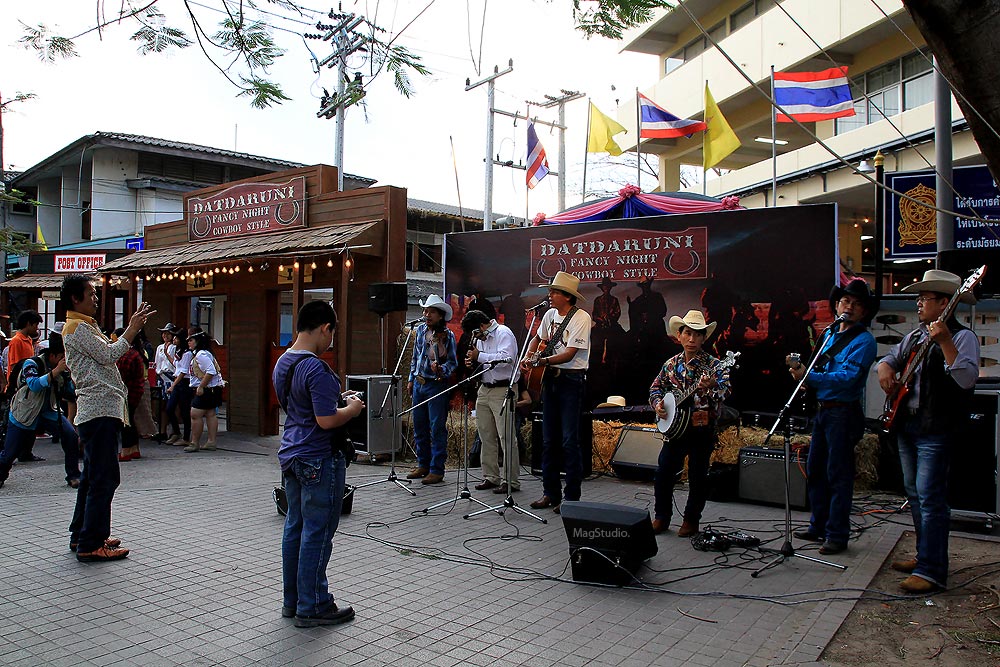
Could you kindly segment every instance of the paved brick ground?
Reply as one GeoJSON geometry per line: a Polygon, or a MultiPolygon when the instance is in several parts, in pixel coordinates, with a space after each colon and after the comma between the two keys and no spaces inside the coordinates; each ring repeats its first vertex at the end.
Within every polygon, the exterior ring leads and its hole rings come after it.
{"type": "MultiPolygon", "coordinates": [[[[465,499],[425,515],[422,508],[457,495],[457,474],[449,471],[446,485],[417,487],[417,498],[385,482],[357,492],[353,513],[342,521],[329,571],[338,600],[356,607],[357,620],[334,628],[298,629],[280,615],[280,535],[282,524],[269,494],[278,477],[274,439],[243,440],[226,433],[217,452],[185,454],[178,448],[145,442],[142,460],[123,464],[123,482],[114,503],[114,533],[134,551],[125,562],[81,565],[68,550],[67,528],[76,494],[64,484],[55,446],[40,440],[35,450],[49,461],[17,466],[0,495],[2,577],[0,664],[12,667],[32,665],[381,665],[385,664],[472,665],[698,665],[726,667],[813,664],[905,528],[905,516],[866,531],[847,553],[830,558],[849,567],[845,572],[794,558],[754,579],[748,575],[759,565],[754,553],[705,554],[672,534],[658,537],[659,552],[640,573],[646,589],[595,587],[574,583],[569,575],[567,542],[560,518],[546,509],[547,525],[511,512],[465,520],[462,515],[478,507],[465,499]]],[[[708,503],[706,521],[774,539],[784,521],[781,509],[741,504],[708,503]]],[[[584,483],[584,499],[647,508],[651,502],[651,486],[603,478],[584,483]]],[[[349,482],[385,478],[388,468],[356,464],[349,469],[349,482]]],[[[517,500],[524,505],[540,495],[540,482],[527,476],[517,500]]],[[[492,503],[501,497],[476,491],[475,496],[492,503]]]]}

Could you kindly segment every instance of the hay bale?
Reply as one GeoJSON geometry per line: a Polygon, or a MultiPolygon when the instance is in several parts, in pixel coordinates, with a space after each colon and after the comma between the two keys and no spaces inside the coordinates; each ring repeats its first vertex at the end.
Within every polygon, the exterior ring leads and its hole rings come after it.
{"type": "Polygon", "coordinates": [[[594,473],[612,473],[611,461],[623,428],[624,423],[615,421],[593,421],[593,441],[592,464],[594,473]]]}

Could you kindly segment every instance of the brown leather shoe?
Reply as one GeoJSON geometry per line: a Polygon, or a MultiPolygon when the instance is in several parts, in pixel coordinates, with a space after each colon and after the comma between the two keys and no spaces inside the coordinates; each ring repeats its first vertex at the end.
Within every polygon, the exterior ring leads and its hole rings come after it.
{"type": "Polygon", "coordinates": [[[900,588],[909,593],[920,594],[925,594],[942,590],[942,588],[933,582],[915,575],[912,575],[900,582],[900,588]]]}
{"type": "Polygon", "coordinates": [[[407,479],[418,479],[426,477],[429,473],[428,468],[418,467],[411,470],[406,476],[407,479]]]}
{"type": "Polygon", "coordinates": [[[515,493],[520,492],[520,488],[514,488],[508,492],[508,487],[506,483],[502,483],[502,484],[493,490],[493,493],[499,495],[508,495],[511,493],[515,493]]]}
{"type": "Polygon", "coordinates": [[[440,483],[444,481],[444,477],[442,474],[430,473],[422,478],[421,484],[428,485],[440,483]]]}
{"type": "Polygon", "coordinates": [[[840,553],[846,551],[848,547],[846,543],[833,542],[827,539],[819,548],[818,553],[822,555],[830,555],[840,553]]]}
{"type": "Polygon", "coordinates": [[[534,501],[530,503],[530,507],[534,509],[544,509],[556,506],[558,503],[554,502],[550,497],[544,495],[538,500],[534,501]]]}
{"type": "Polygon", "coordinates": [[[698,522],[691,522],[684,520],[676,535],[681,538],[690,537],[700,532],[698,522]]]}
{"type": "Polygon", "coordinates": [[[892,561],[890,566],[893,570],[909,574],[915,570],[917,566],[917,558],[910,558],[912,559],[907,559],[892,561]]]}
{"type": "Polygon", "coordinates": [[[129,554],[129,550],[124,548],[109,548],[105,545],[96,550],[89,552],[77,552],[77,560],[81,562],[96,562],[120,560],[126,558],[129,554]]]}
{"type": "MultiPolygon", "coordinates": [[[[105,540],[104,546],[110,549],[115,549],[121,545],[121,539],[113,537],[109,537],[109,538],[105,540]]],[[[78,547],[78,543],[74,542],[70,542],[70,551],[76,552],[78,547]]]]}
{"type": "Polygon", "coordinates": [[[669,520],[654,519],[652,522],[652,529],[655,534],[661,534],[669,531],[669,520]]]}
{"type": "Polygon", "coordinates": [[[482,483],[475,485],[474,489],[482,491],[492,489],[499,488],[499,485],[487,479],[482,482],[482,483]]]}

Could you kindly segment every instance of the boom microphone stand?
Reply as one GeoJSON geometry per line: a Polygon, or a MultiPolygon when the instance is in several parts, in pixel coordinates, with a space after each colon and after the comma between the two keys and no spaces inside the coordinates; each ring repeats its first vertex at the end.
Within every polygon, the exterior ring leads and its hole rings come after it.
{"type": "MultiPolygon", "coordinates": [[[[390,463],[390,471],[387,478],[383,480],[376,480],[354,486],[356,490],[384,482],[389,482],[408,492],[411,496],[416,496],[416,492],[403,484],[410,484],[411,480],[406,479],[402,480],[397,476],[395,467],[396,451],[400,437],[400,420],[403,413],[397,413],[398,408],[401,404],[399,398],[399,385],[401,381],[399,371],[404,354],[409,348],[409,342],[414,332],[416,322],[410,324],[406,339],[400,351],[390,382],[383,397],[379,410],[376,416],[380,418],[386,408],[387,402],[392,395],[392,402],[389,413],[392,420],[392,433],[390,463]]],[[[385,353],[383,344],[383,358],[385,353]]]]}
{"type": "MultiPolygon", "coordinates": [[[[784,562],[791,557],[795,557],[837,569],[846,570],[847,566],[795,552],[791,542],[790,480],[789,468],[791,449],[791,424],[789,419],[784,430],[784,495],[785,523],[784,542],[773,559],[751,573],[751,578],[756,578],[763,572],[784,562]]],[[[817,344],[816,352],[812,357],[803,376],[789,397],[787,402],[779,412],[762,446],[766,448],[768,443],[785,417],[820,357],[819,352],[832,334],[832,326],[826,330],[824,338],[817,344]]],[[[761,548],[761,552],[776,552],[772,549],[761,548]]]]}
{"type": "MultiPolygon", "coordinates": [[[[456,503],[460,500],[470,500],[480,505],[487,510],[491,509],[488,504],[472,496],[468,483],[469,472],[468,455],[468,402],[463,399],[463,450],[462,454],[463,466],[462,472],[463,486],[457,497],[434,504],[421,511],[425,514],[434,509],[450,504],[456,503]]],[[[474,374],[462,380],[449,390],[460,387],[485,373],[500,362],[488,362],[483,364],[483,368],[474,374]]]]}

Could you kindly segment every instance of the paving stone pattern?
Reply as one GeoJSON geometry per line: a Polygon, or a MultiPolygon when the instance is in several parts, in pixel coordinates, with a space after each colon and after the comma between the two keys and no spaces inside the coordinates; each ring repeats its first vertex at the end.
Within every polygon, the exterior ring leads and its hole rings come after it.
{"type": "MultiPolygon", "coordinates": [[[[699,665],[721,667],[814,664],[854,604],[821,591],[866,587],[905,527],[891,523],[871,529],[833,560],[849,566],[842,571],[794,558],[752,579],[749,574],[758,564],[731,553],[727,563],[743,565],[684,579],[711,566],[719,554],[700,552],[672,533],[658,537],[659,552],[639,574],[646,583],[671,582],[645,590],[582,585],[571,581],[566,536],[559,516],[548,510],[538,512],[547,525],[510,511],[463,520],[463,515],[480,507],[465,499],[426,514],[421,509],[457,495],[458,472],[448,471],[445,484],[429,487],[415,484],[416,498],[386,482],[359,490],[337,536],[328,574],[338,602],[355,606],[357,620],[339,627],[300,629],[281,617],[280,542],[282,523],[270,496],[278,477],[275,438],[244,439],[225,433],[216,452],[181,453],[182,449],[143,441],[143,459],[122,464],[122,483],[114,502],[114,533],[133,551],[126,561],[82,565],[68,549],[68,525],[76,494],[64,484],[57,448],[41,439],[34,450],[49,461],[17,465],[0,495],[2,580],[0,584],[1,666],[203,665],[492,665],[699,665]],[[735,596],[763,596],[801,604],[780,604],[735,596]]],[[[785,520],[781,508],[709,502],[705,520],[772,537],[785,520]]],[[[584,483],[583,499],[648,508],[652,497],[651,485],[601,478],[584,483]]],[[[349,483],[386,478],[389,467],[354,464],[348,471],[349,483]]],[[[540,481],[524,475],[523,491],[514,497],[523,507],[541,495],[540,481]]],[[[490,505],[502,501],[502,496],[472,492],[490,505]]],[[[686,492],[679,488],[674,501],[682,507],[686,492]]],[[[795,511],[794,519],[800,526],[807,515],[795,511]]]]}

